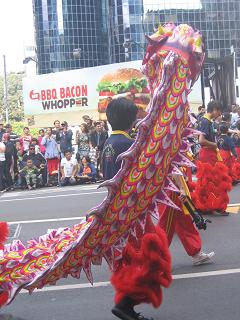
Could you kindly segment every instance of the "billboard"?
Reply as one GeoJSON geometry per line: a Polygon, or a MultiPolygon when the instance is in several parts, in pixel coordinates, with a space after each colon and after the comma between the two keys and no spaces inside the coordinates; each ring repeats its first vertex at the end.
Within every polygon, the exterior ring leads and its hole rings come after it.
{"type": "MultiPolygon", "coordinates": [[[[33,77],[27,77],[23,79],[23,88],[24,112],[26,117],[35,119],[35,124],[40,122],[41,126],[47,126],[51,124],[53,119],[66,120],[70,121],[71,124],[79,124],[81,121],[81,116],[87,114],[96,119],[101,118],[99,106],[99,84],[106,74],[111,74],[120,69],[132,68],[140,71],[142,61],[134,61],[132,62],[128,62],[81,69],[61,72],[41,75],[37,75],[33,77]]],[[[115,79],[115,83],[118,83],[117,79],[115,79]]]]}
{"type": "MultiPolygon", "coordinates": [[[[23,79],[23,92],[25,116],[29,121],[29,125],[34,124],[37,126],[51,126],[53,122],[57,119],[61,121],[65,120],[72,125],[80,124],[82,121],[82,116],[86,114],[95,119],[105,119],[105,113],[106,107],[110,99],[120,96],[125,96],[131,98],[138,106],[140,110],[144,110],[149,102],[149,97],[146,80],[143,75],[139,71],[141,67],[142,61],[134,61],[81,69],[61,72],[41,75],[37,75],[33,77],[28,77],[23,79]]],[[[201,100],[201,91],[196,83],[196,91],[191,93],[194,103],[201,100]]]]}

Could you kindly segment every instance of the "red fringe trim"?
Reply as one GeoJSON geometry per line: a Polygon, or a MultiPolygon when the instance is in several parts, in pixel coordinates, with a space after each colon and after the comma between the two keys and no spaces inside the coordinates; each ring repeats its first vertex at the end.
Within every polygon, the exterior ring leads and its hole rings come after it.
{"type": "Polygon", "coordinates": [[[171,258],[168,246],[168,241],[165,232],[157,225],[155,233],[148,233],[143,236],[139,249],[136,248],[132,243],[128,242],[123,254],[123,258],[117,271],[112,276],[111,281],[116,290],[115,301],[117,303],[125,296],[131,297],[137,304],[142,303],[151,303],[155,308],[159,307],[162,302],[162,291],[161,286],[168,288],[172,281],[171,268],[171,258]]]}
{"type": "Polygon", "coordinates": [[[6,222],[0,222],[0,249],[3,249],[4,242],[5,242],[8,236],[8,227],[6,222]]]}
{"type": "Polygon", "coordinates": [[[197,163],[197,182],[194,191],[191,193],[193,201],[196,207],[197,208],[203,211],[212,211],[217,209],[223,211],[225,211],[229,202],[228,192],[232,189],[232,178],[229,176],[228,169],[222,162],[217,162],[213,167],[207,163],[203,163],[199,161],[197,163]]]}

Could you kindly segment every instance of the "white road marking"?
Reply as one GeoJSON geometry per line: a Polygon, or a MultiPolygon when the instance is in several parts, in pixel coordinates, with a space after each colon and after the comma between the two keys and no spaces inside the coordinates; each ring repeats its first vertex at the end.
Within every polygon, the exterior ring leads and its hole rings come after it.
{"type": "MultiPolygon", "coordinates": [[[[8,222],[9,225],[22,224],[42,223],[51,222],[67,221],[76,220],[80,220],[86,217],[67,217],[65,218],[60,218],[44,219],[34,220],[30,220],[14,221],[8,222]]],[[[232,207],[240,205],[240,203],[235,203],[237,204],[230,204],[229,207],[232,207]]],[[[103,192],[95,192],[98,193],[105,193],[103,192]]]]}
{"type": "Polygon", "coordinates": [[[231,207],[240,206],[240,203],[236,203],[232,204],[229,204],[228,207],[231,207]]]}
{"type": "Polygon", "coordinates": [[[98,184],[94,184],[96,185],[92,185],[77,187],[66,187],[62,188],[62,187],[55,188],[39,189],[33,191],[29,191],[25,190],[26,191],[12,192],[7,192],[2,194],[1,197],[2,198],[11,198],[19,196],[34,196],[40,194],[54,193],[58,193],[70,191],[74,191],[78,192],[81,190],[85,191],[92,190],[97,190],[98,186],[98,184]]]}
{"type": "MultiPolygon", "coordinates": [[[[35,293],[40,292],[58,291],[65,290],[83,289],[86,288],[106,287],[111,285],[112,284],[108,281],[104,282],[97,282],[92,285],[90,283],[76,284],[67,285],[51,286],[40,289],[35,291],[35,293]]],[[[194,273],[182,274],[173,275],[173,280],[187,279],[203,277],[217,276],[233,274],[240,273],[240,268],[236,269],[229,269],[213,271],[205,272],[194,273]]],[[[21,293],[28,293],[27,289],[20,292],[21,293]]]]}
{"type": "Polygon", "coordinates": [[[47,196],[29,197],[23,198],[5,199],[0,199],[0,202],[9,202],[20,201],[31,200],[42,199],[57,198],[61,197],[78,196],[88,195],[97,194],[103,194],[107,192],[108,191],[92,191],[94,192],[78,193],[67,194],[53,195],[47,196]]]}
{"type": "Polygon", "coordinates": [[[67,217],[65,218],[58,218],[48,219],[34,220],[30,220],[16,221],[8,222],[9,225],[21,224],[25,224],[40,223],[51,222],[68,221],[73,220],[77,220],[81,221],[79,220],[86,218],[84,217],[67,217]]]}

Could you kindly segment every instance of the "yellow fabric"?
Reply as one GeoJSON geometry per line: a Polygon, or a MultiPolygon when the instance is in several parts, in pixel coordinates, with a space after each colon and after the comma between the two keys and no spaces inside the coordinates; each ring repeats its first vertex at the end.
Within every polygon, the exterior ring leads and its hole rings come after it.
{"type": "Polygon", "coordinates": [[[207,113],[203,115],[202,118],[204,118],[212,122],[213,122],[213,121],[210,116],[211,115],[207,113]]]}
{"type": "Polygon", "coordinates": [[[216,149],[217,156],[217,160],[221,162],[223,161],[223,160],[220,153],[219,149],[216,149]]]}
{"type": "Polygon", "coordinates": [[[129,139],[131,139],[132,141],[132,139],[128,133],[124,131],[120,130],[114,130],[114,132],[113,130],[111,134],[114,135],[121,134],[128,138],[129,139]]]}

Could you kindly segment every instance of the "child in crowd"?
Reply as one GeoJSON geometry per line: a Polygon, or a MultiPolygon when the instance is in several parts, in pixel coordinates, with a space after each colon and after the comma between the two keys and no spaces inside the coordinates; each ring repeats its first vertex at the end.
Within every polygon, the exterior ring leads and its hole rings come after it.
{"type": "Polygon", "coordinates": [[[72,157],[72,152],[68,151],[65,151],[64,154],[64,158],[62,158],[60,166],[61,176],[60,186],[65,186],[71,184],[71,185],[76,183],[76,181],[75,177],[77,174],[78,167],[77,165],[77,161],[76,159],[72,157]]]}
{"type": "Polygon", "coordinates": [[[82,158],[81,163],[80,169],[76,177],[76,180],[80,182],[86,182],[95,181],[96,179],[97,172],[95,167],[94,166],[91,162],[90,158],[87,156],[86,156],[82,158]]]}
{"type": "Polygon", "coordinates": [[[41,167],[39,170],[36,166],[33,165],[33,161],[30,159],[28,159],[26,165],[23,169],[18,172],[23,173],[24,173],[25,178],[27,186],[29,190],[34,189],[37,187],[37,177],[40,172],[41,172],[41,168],[43,168],[41,164],[40,168],[41,167]]]}
{"type": "Polygon", "coordinates": [[[38,154],[36,153],[41,153],[40,148],[38,144],[38,139],[36,138],[32,138],[32,140],[31,144],[34,145],[35,149],[35,153],[38,154]]]}

